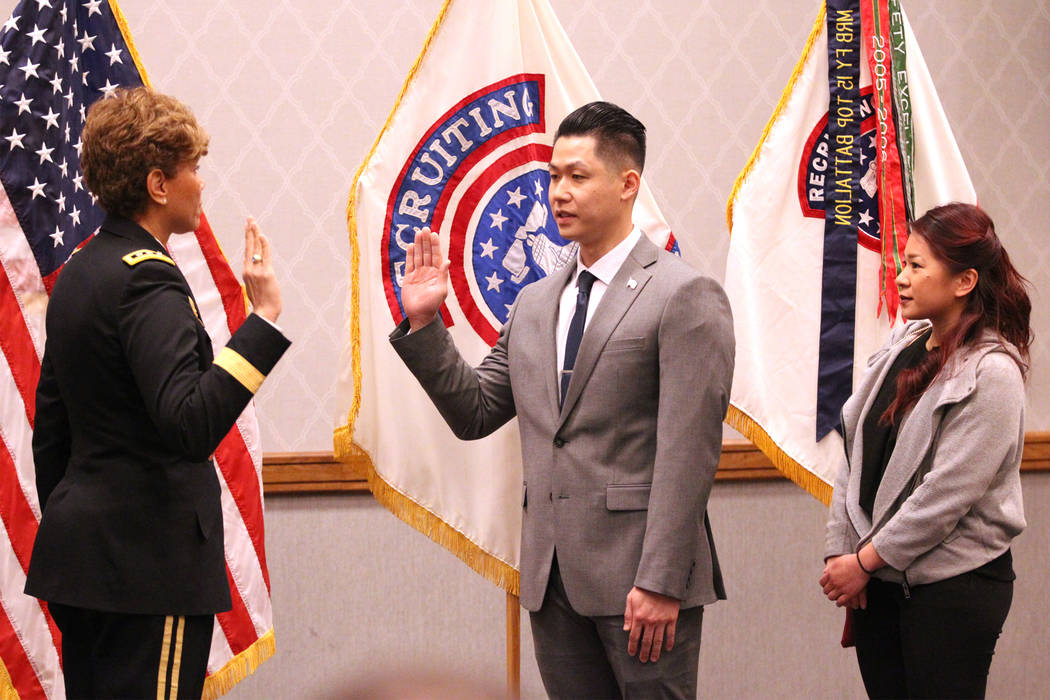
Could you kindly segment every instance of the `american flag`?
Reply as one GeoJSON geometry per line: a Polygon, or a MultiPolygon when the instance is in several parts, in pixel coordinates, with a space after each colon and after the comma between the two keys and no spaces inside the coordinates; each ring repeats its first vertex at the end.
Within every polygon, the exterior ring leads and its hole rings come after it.
{"type": "MultiPolygon", "coordinates": [[[[88,106],[119,88],[148,84],[116,0],[23,0],[0,30],[0,267],[0,520],[0,697],[63,698],[59,633],[44,604],[22,592],[40,516],[31,446],[36,387],[45,340],[44,320],[49,292],[68,257],[97,231],[104,215],[84,185],[80,165],[81,133],[88,106]]],[[[249,406],[216,452],[216,467],[222,489],[227,569],[234,610],[217,616],[204,696],[220,696],[274,652],[269,576],[265,560],[260,447],[254,405],[249,406]]],[[[191,286],[216,349],[222,348],[245,317],[244,293],[204,218],[194,236],[173,236],[169,249],[191,286]]]]}

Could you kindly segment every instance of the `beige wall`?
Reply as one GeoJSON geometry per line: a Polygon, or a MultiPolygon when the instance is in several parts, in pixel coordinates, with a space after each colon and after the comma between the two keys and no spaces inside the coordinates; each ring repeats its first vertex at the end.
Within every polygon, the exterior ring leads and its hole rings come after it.
{"type": "MultiPolygon", "coordinates": [[[[121,4],[154,85],[189,102],[214,136],[204,165],[206,210],[227,251],[235,258],[242,218],[252,212],[275,242],[286,302],[282,322],[296,343],[258,398],[267,451],[330,450],[335,372],[347,285],[346,198],[352,175],[370,146],[440,4],[439,0],[229,0],[225,2],[124,0],[121,4]]],[[[778,98],[816,14],[816,0],[553,0],[553,5],[603,95],[635,112],[650,127],[649,181],[674,230],[683,232],[685,256],[697,267],[720,280],[726,253],[724,200],[778,98]]],[[[427,660],[498,682],[502,676],[504,595],[365,497],[273,497],[268,503],[268,554],[273,581],[279,654],[231,695],[243,698],[307,697],[379,664],[427,660]]],[[[1050,214],[1050,142],[1046,130],[1050,99],[1050,1],[904,1],[981,199],[1022,271],[1036,285],[1034,323],[1038,337],[1029,394],[1029,430],[1050,430],[1050,304],[1050,251],[1044,229],[1050,214]]],[[[816,585],[824,510],[813,499],[787,483],[717,485],[711,506],[732,600],[709,609],[701,658],[705,697],[849,697],[862,693],[851,655],[836,648],[840,612],[820,600],[816,585]]],[[[1048,569],[1047,518],[1034,508],[1050,498],[1050,475],[1025,477],[1031,529],[1017,543],[1017,600],[992,668],[991,696],[1022,698],[1043,695],[1050,682],[1041,627],[1047,606],[1036,585],[1048,569]]],[[[526,633],[522,681],[527,697],[541,694],[526,633]]]]}

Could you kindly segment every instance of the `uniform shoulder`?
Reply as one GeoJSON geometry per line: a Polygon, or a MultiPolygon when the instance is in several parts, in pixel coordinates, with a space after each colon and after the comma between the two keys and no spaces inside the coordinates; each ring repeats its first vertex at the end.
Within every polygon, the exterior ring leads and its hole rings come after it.
{"type": "Polygon", "coordinates": [[[164,263],[174,267],[175,263],[169,256],[161,252],[146,248],[138,248],[120,257],[123,263],[130,267],[135,267],[142,263],[150,261],[156,261],[164,263]]]}
{"type": "Polygon", "coordinates": [[[67,261],[67,267],[89,269],[95,274],[116,279],[133,277],[162,278],[178,277],[177,266],[173,259],[164,252],[142,247],[140,243],[109,234],[104,231],[95,236],[67,261]]]}

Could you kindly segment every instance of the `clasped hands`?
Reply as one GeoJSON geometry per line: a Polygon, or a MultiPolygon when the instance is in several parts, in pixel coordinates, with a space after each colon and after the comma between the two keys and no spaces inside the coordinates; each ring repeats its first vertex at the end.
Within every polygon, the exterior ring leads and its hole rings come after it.
{"type": "Polygon", "coordinates": [[[859,552],[830,557],[826,560],[826,564],[819,582],[825,595],[840,607],[849,607],[853,609],[865,609],[867,604],[866,588],[871,576],[864,570],[873,571],[885,565],[885,561],[879,555],[871,543],[867,543],[859,552]],[[862,558],[866,562],[863,569],[861,565],[862,558]]]}

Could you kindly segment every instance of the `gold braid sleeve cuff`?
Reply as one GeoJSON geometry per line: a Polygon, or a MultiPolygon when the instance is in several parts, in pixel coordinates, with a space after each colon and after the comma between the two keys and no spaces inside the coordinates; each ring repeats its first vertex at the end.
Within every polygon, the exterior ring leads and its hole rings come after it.
{"type": "Polygon", "coordinates": [[[266,376],[241,355],[228,347],[224,347],[214,359],[214,363],[225,370],[254,395],[257,392],[266,376]]]}

